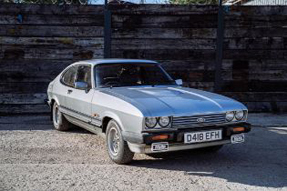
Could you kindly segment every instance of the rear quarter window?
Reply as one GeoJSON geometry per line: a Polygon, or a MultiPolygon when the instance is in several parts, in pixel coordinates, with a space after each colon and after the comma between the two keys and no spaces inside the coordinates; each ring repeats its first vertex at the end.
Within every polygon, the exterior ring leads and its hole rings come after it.
{"type": "Polygon", "coordinates": [[[65,85],[72,87],[74,87],[74,84],[76,76],[77,68],[73,66],[71,68],[67,69],[64,73],[61,78],[61,82],[65,85]]]}

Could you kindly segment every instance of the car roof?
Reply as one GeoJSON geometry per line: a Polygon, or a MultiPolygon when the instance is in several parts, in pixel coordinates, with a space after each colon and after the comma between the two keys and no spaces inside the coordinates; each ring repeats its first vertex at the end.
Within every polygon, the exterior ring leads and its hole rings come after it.
{"type": "Polygon", "coordinates": [[[159,64],[155,61],[150,60],[136,59],[91,59],[93,60],[89,60],[79,61],[82,62],[88,63],[93,65],[104,64],[123,63],[127,63],[125,64],[132,63],[148,63],[159,64]]]}

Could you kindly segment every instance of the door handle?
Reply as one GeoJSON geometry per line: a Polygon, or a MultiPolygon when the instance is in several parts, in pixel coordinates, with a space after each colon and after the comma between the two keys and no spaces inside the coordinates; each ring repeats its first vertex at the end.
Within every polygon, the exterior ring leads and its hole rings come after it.
{"type": "Polygon", "coordinates": [[[73,91],[69,89],[67,93],[69,94],[73,92],[73,91]]]}

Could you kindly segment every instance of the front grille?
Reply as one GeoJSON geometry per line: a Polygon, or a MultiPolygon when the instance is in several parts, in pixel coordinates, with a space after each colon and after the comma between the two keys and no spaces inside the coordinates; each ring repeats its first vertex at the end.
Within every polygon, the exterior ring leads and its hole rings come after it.
{"type": "Polygon", "coordinates": [[[187,116],[173,117],[172,126],[174,128],[185,128],[203,126],[207,126],[219,124],[225,123],[225,114],[208,114],[210,115],[205,115],[187,116]],[[204,121],[201,120],[204,119],[204,121]]]}

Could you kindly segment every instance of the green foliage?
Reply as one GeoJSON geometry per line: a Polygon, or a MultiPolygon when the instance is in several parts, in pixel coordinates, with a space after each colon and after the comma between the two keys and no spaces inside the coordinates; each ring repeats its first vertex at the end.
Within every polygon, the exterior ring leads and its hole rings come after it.
{"type": "Polygon", "coordinates": [[[173,4],[200,4],[204,5],[212,4],[216,5],[214,4],[218,4],[218,0],[170,0],[170,3],[173,4]]]}

